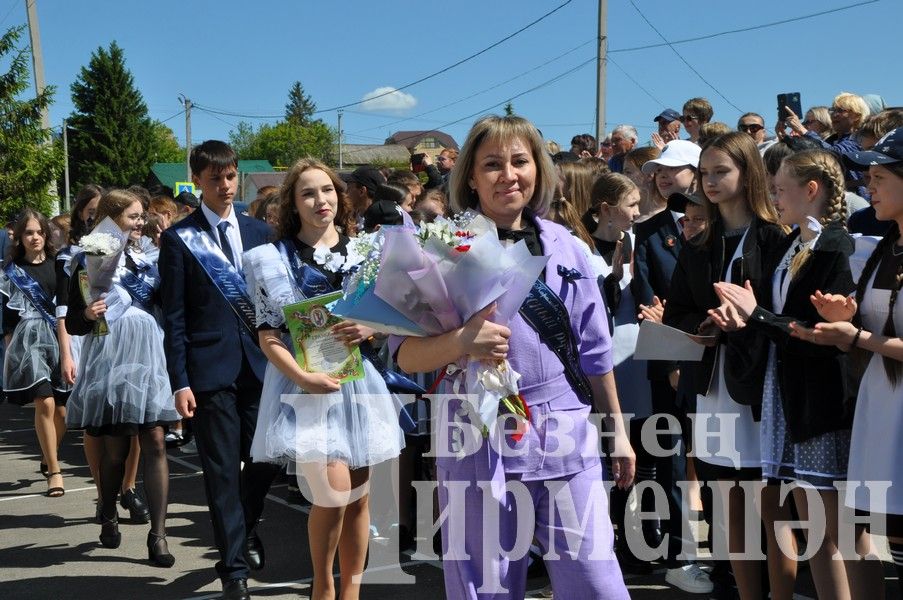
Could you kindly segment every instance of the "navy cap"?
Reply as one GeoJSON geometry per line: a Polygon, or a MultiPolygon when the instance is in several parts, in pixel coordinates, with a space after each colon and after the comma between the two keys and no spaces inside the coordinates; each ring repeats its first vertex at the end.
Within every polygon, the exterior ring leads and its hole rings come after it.
{"type": "Polygon", "coordinates": [[[387,200],[383,200],[372,203],[363,214],[364,226],[364,230],[368,232],[372,231],[376,225],[400,225],[403,221],[403,216],[400,208],[397,203],[387,200]]]}
{"type": "Polygon", "coordinates": [[[181,191],[174,199],[177,203],[188,207],[194,209],[200,208],[200,201],[195,195],[188,191],[181,191]]]}
{"type": "Polygon", "coordinates": [[[668,209],[677,212],[685,212],[688,204],[692,202],[697,205],[704,206],[702,198],[695,194],[689,193],[675,192],[670,195],[667,200],[667,205],[668,209]]]}
{"type": "Polygon", "coordinates": [[[682,115],[673,109],[667,108],[654,118],[654,122],[665,121],[669,122],[678,121],[681,119],[682,115]]]}
{"type": "Polygon", "coordinates": [[[869,166],[891,164],[903,162],[903,127],[892,130],[884,135],[871,150],[848,151],[844,153],[845,162],[854,170],[867,170],[869,166]]]}
{"type": "Polygon", "coordinates": [[[357,183],[367,188],[371,195],[375,195],[378,186],[386,183],[385,178],[379,170],[375,168],[366,166],[356,168],[347,179],[347,183],[357,183]]]}

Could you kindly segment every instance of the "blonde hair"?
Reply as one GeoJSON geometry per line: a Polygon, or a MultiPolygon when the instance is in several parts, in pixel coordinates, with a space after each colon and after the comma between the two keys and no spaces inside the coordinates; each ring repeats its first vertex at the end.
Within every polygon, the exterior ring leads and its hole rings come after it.
{"type": "Polygon", "coordinates": [[[563,195],[571,204],[578,215],[583,216],[591,207],[591,192],[594,181],[597,176],[593,165],[580,162],[566,162],[558,165],[563,179],[563,195]]]}
{"type": "Polygon", "coordinates": [[[868,105],[861,96],[846,92],[842,92],[835,97],[833,101],[833,105],[858,115],[858,117],[851,130],[857,130],[871,114],[868,105]]]}
{"type": "Polygon", "coordinates": [[[590,248],[594,248],[594,242],[589,232],[581,220],[581,215],[572,202],[565,198],[554,200],[550,203],[549,211],[546,216],[549,220],[553,221],[569,229],[573,235],[585,242],[590,248]]]}
{"type": "MultiPolygon", "coordinates": [[[[781,167],[790,176],[802,184],[811,181],[817,182],[820,190],[825,190],[825,201],[821,216],[819,220],[824,227],[835,222],[845,226],[847,208],[845,196],[845,182],[842,168],[832,154],[822,150],[806,150],[789,156],[783,159],[781,167]]],[[[795,256],[791,262],[789,269],[791,277],[795,276],[813,253],[811,248],[807,248],[795,256]]]]}
{"type": "Polygon", "coordinates": [[[449,189],[450,205],[454,212],[458,212],[477,207],[480,200],[475,191],[470,188],[469,181],[473,173],[478,149],[485,143],[507,144],[516,139],[522,140],[529,148],[536,166],[536,180],[533,194],[527,205],[538,217],[545,217],[554,196],[558,177],[551,159],[546,150],[539,132],[528,120],[518,116],[503,116],[491,115],[479,119],[471,129],[451,173],[449,189]]]}
{"type": "Polygon", "coordinates": [[[98,204],[94,222],[95,226],[105,219],[108,216],[115,221],[128,207],[137,202],[142,205],[142,210],[145,210],[143,199],[139,194],[130,189],[111,189],[102,196],[98,204]]]}

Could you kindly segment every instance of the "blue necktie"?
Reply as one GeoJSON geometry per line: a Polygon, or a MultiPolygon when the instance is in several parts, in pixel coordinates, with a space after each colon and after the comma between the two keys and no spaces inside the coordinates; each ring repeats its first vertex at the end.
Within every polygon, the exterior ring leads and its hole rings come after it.
{"type": "Polygon", "coordinates": [[[220,245],[223,252],[231,264],[237,268],[233,250],[227,235],[227,231],[229,224],[227,221],[221,221],[217,226],[219,237],[220,245]]]}

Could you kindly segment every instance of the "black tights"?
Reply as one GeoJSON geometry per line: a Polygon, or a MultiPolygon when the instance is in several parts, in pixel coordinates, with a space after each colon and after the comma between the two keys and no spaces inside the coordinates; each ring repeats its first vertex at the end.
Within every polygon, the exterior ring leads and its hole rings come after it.
{"type": "MultiPolygon", "coordinates": [[[[165,535],[165,523],[168,501],[168,465],[162,426],[148,429],[142,429],[139,434],[139,442],[144,465],[144,487],[151,518],[151,531],[160,536],[165,535]]],[[[108,520],[113,519],[116,514],[116,501],[123,478],[126,458],[129,452],[130,440],[129,436],[101,436],[103,451],[100,467],[101,490],[103,517],[108,520]]]]}

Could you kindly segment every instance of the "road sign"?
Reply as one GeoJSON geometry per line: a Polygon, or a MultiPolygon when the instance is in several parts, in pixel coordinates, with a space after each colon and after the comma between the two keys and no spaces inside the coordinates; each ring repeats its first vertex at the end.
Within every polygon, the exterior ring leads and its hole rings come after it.
{"type": "Polygon", "coordinates": [[[195,185],[191,182],[175,182],[175,187],[174,192],[177,197],[181,193],[186,191],[196,196],[195,189],[195,185]]]}

